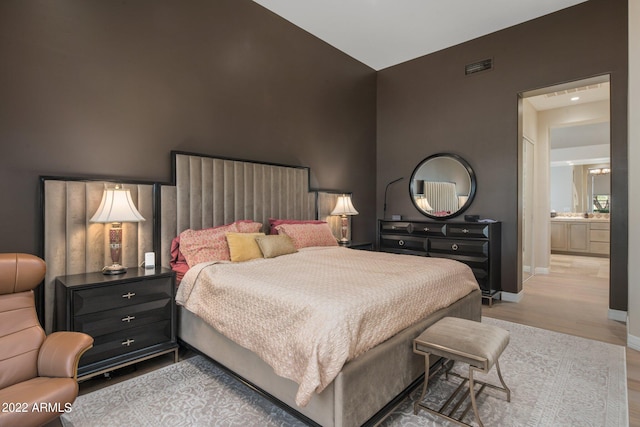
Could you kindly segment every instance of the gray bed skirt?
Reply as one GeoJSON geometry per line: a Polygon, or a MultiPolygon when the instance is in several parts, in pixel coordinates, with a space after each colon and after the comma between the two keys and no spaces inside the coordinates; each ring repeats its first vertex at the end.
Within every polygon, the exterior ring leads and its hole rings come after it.
{"type": "Polygon", "coordinates": [[[424,359],[412,352],[412,342],[423,330],[443,317],[450,316],[481,321],[481,294],[478,289],[446,308],[434,313],[420,322],[408,328],[346,364],[336,378],[322,393],[314,395],[307,407],[299,407],[294,403],[298,385],[294,382],[274,374],[273,369],[255,354],[225,337],[197,316],[180,306],[178,312],[178,336],[182,341],[196,350],[208,356],[226,368],[316,423],[326,427],[350,427],[363,425],[424,373],[424,359]]]}

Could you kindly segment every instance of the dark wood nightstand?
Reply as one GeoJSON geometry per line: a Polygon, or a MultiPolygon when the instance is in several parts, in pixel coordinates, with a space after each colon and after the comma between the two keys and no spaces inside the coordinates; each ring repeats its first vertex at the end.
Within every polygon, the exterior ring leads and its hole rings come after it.
{"type": "Polygon", "coordinates": [[[81,357],[78,370],[78,380],[85,379],[156,356],[174,352],[174,362],[178,361],[178,346],[176,336],[175,277],[173,271],[163,268],[150,269],[138,268],[131,268],[123,275],[105,275],[99,272],[56,277],[56,330],[63,330],[84,332],[94,337],[94,346],[81,357]]]}
{"type": "Polygon", "coordinates": [[[350,242],[348,243],[340,246],[342,246],[347,247],[352,249],[367,250],[371,251],[374,249],[373,244],[372,242],[350,242]]]}

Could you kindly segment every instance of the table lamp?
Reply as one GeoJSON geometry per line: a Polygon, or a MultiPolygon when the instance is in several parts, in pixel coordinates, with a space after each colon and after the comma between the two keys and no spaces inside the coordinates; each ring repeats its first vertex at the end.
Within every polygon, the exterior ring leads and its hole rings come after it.
{"type": "Polygon", "coordinates": [[[126,272],[126,268],[120,264],[122,248],[122,223],[127,222],[140,222],[145,220],[135,207],[129,189],[123,189],[120,185],[116,185],[115,188],[105,188],[99,208],[90,220],[90,222],[101,223],[112,223],[111,228],[109,231],[109,243],[112,265],[106,266],[102,269],[103,274],[110,275],[122,274],[126,272]]]}
{"type": "Polygon", "coordinates": [[[358,214],[352,203],[350,195],[342,194],[344,195],[339,196],[335,207],[331,214],[332,215],[341,216],[341,238],[338,242],[342,245],[346,245],[351,241],[348,239],[349,233],[349,224],[347,216],[356,215],[358,214]]]}

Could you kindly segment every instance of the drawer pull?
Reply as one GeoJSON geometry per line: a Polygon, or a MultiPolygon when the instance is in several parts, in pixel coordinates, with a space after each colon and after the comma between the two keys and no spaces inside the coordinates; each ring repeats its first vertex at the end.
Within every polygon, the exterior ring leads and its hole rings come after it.
{"type": "Polygon", "coordinates": [[[399,246],[404,246],[405,244],[404,240],[399,240],[398,242],[399,246]]]}
{"type": "Polygon", "coordinates": [[[132,292],[128,292],[127,294],[123,294],[122,297],[125,298],[130,299],[134,296],[136,295],[136,294],[132,292]]]}
{"type": "Polygon", "coordinates": [[[122,322],[127,322],[129,323],[130,321],[135,319],[135,316],[131,316],[129,315],[126,317],[121,319],[122,322]]]}
{"type": "Polygon", "coordinates": [[[465,234],[470,232],[470,230],[465,228],[466,229],[462,229],[462,232],[465,233],[465,234]]]}
{"type": "Polygon", "coordinates": [[[428,232],[429,231],[429,227],[425,227],[423,230],[423,231],[428,232]]]}
{"type": "Polygon", "coordinates": [[[457,244],[452,244],[451,249],[455,251],[457,251],[459,247],[458,246],[457,244]]]}
{"type": "Polygon", "coordinates": [[[135,340],[131,339],[127,339],[127,340],[122,342],[121,344],[124,346],[128,346],[127,347],[131,345],[131,344],[135,342],[135,340]]]}
{"type": "Polygon", "coordinates": [[[391,225],[391,229],[394,230],[397,228],[394,224],[392,227],[391,225]]]}

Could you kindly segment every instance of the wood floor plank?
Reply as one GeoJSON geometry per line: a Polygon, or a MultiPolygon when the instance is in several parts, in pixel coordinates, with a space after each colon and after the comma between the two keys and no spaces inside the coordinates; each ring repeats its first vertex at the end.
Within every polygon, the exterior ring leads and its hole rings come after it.
{"type": "MultiPolygon", "coordinates": [[[[483,316],[499,319],[618,345],[626,347],[627,337],[626,323],[608,319],[609,283],[609,260],[604,258],[585,257],[553,254],[551,258],[550,274],[532,276],[523,286],[524,296],[520,303],[496,301],[492,307],[483,306],[483,316]]],[[[640,352],[626,348],[627,382],[629,409],[629,425],[640,427],[640,352]]]]}

